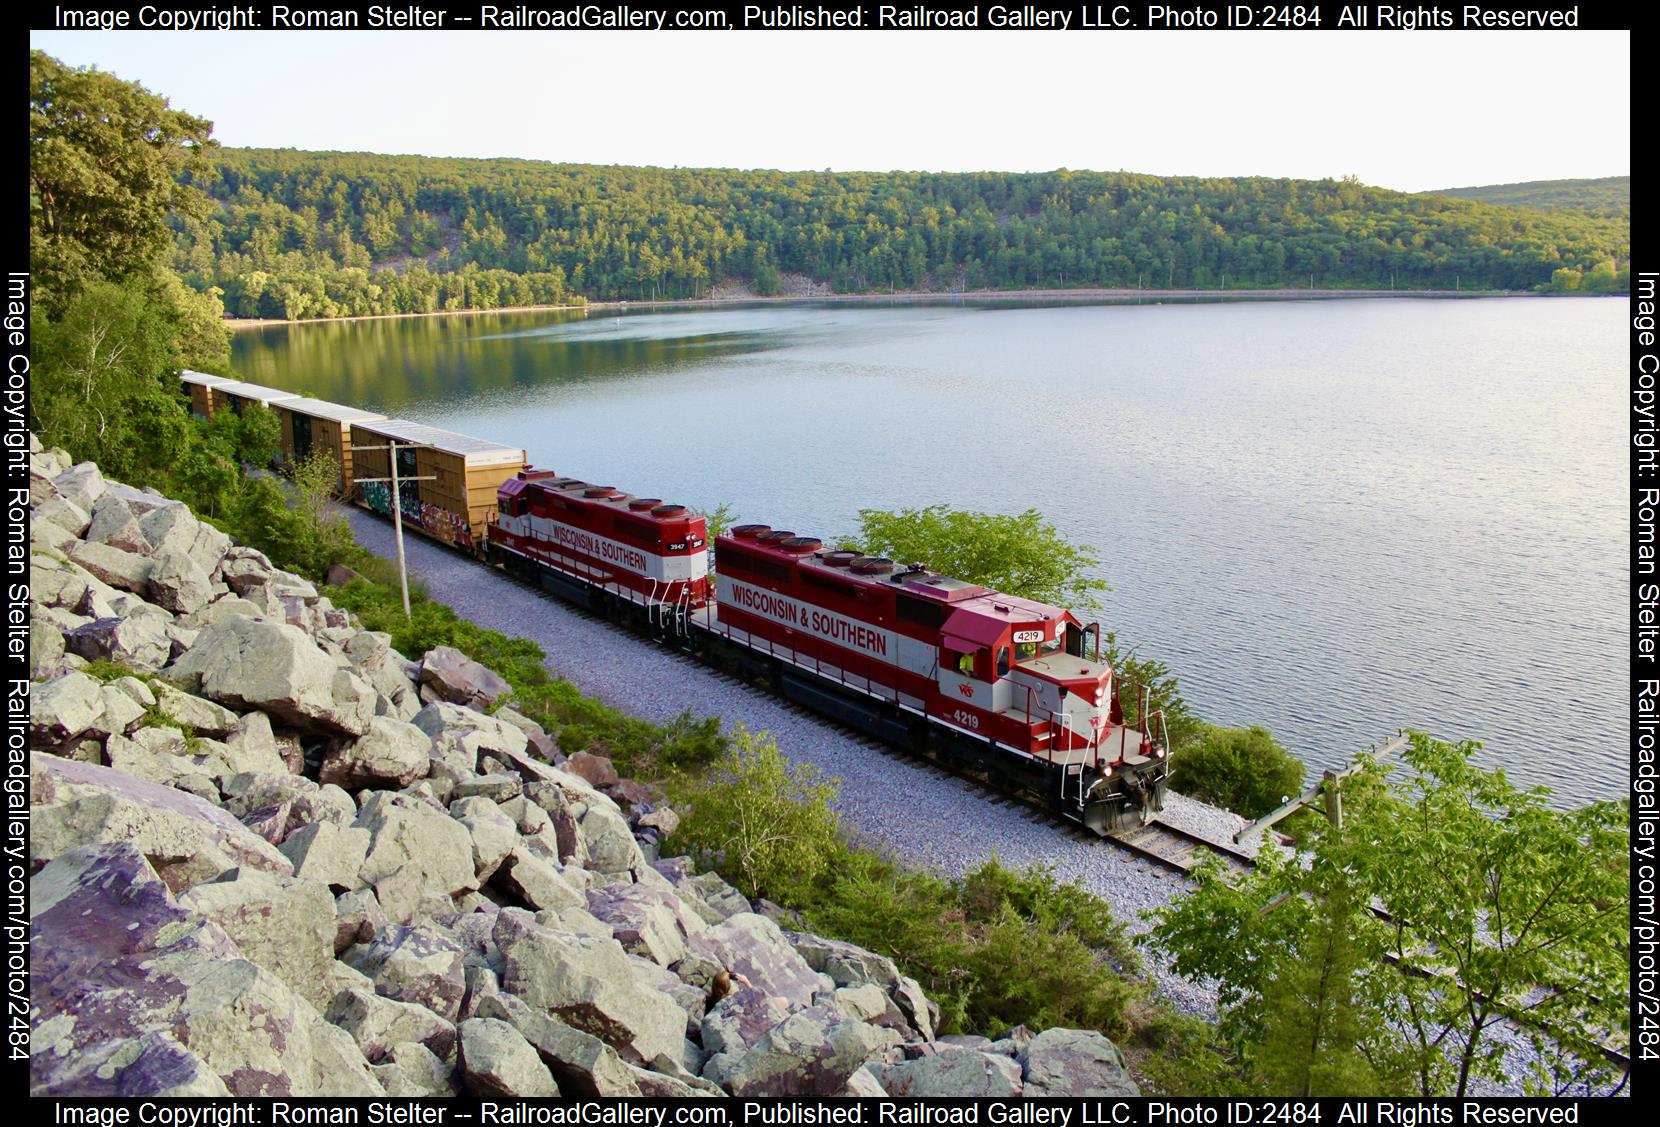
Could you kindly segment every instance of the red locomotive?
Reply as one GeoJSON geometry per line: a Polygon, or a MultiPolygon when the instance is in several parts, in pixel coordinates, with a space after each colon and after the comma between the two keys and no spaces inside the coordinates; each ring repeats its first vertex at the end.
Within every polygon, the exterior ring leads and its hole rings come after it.
{"type": "Polygon", "coordinates": [[[628,495],[608,486],[597,486],[529,468],[503,483],[497,493],[497,514],[489,536],[488,557],[511,572],[540,583],[547,590],[597,610],[626,614],[658,633],[684,635],[689,612],[706,604],[709,592],[705,519],[681,505],[628,495]]]}
{"type": "Polygon", "coordinates": [[[884,739],[972,763],[1006,784],[1036,791],[1057,811],[1101,834],[1139,827],[1161,809],[1168,770],[1161,715],[1141,704],[1149,732],[1126,725],[1113,669],[1099,660],[1099,626],[1084,626],[1066,610],[891,561],[826,549],[820,540],[750,523],[718,538],[716,588],[708,577],[705,520],[688,509],[529,469],[501,486],[489,557],[510,570],[578,603],[646,626],[658,638],[673,638],[711,662],[767,678],[781,694],[884,739]]]}

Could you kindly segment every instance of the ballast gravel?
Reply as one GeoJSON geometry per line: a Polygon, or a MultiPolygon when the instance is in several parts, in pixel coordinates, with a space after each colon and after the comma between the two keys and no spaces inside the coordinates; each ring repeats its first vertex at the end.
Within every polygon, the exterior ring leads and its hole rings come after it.
{"type": "MultiPolygon", "coordinates": [[[[407,533],[405,543],[410,575],[463,617],[485,627],[532,640],[546,651],[550,668],[588,694],[635,715],[661,723],[686,710],[770,732],[786,755],[841,780],[837,809],[845,824],[865,843],[911,865],[959,876],[992,856],[1014,869],[1045,865],[1062,881],[1075,883],[1103,898],[1134,935],[1152,926],[1146,914],[1168,904],[1188,886],[1184,878],[1138,859],[1110,844],[1062,829],[1027,807],[999,799],[972,783],[841,729],[758,688],[745,685],[589,615],[456,551],[407,533]]],[[[1246,821],[1237,815],[1169,792],[1162,818],[1175,826],[1216,841],[1229,842],[1246,821]]],[[[1217,1005],[1215,986],[1177,976],[1157,954],[1144,952],[1151,978],[1164,998],[1181,1012],[1214,1018],[1217,1005]]],[[[360,544],[385,558],[395,558],[393,529],[385,519],[351,508],[345,510],[360,544]]],[[[1489,1034],[1511,1044],[1505,1067],[1515,1083],[1492,1091],[1519,1095],[1531,1052],[1519,1034],[1500,1026],[1489,1034]]]]}

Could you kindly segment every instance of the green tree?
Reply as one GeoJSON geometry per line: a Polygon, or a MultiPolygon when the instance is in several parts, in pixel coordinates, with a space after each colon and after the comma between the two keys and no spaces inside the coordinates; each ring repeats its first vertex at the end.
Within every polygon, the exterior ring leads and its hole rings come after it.
{"type": "Polygon", "coordinates": [[[1354,998],[1358,954],[1349,929],[1355,906],[1342,874],[1334,874],[1294,957],[1275,966],[1263,996],[1264,1026],[1262,1038],[1253,1055],[1252,1068],[1261,1090],[1270,1094],[1305,1097],[1385,1095],[1373,1068],[1359,1048],[1366,1034],[1365,1019],[1354,998]]]}
{"type": "Polygon", "coordinates": [[[96,460],[109,475],[124,478],[167,468],[188,440],[189,420],[176,392],[166,390],[158,376],[172,366],[176,341],[167,310],[148,286],[93,280],[68,300],[56,319],[37,313],[32,322],[34,383],[31,406],[36,426],[47,441],[65,446],[79,458],[96,460]]]}
{"type": "MultiPolygon", "coordinates": [[[[1305,861],[1268,854],[1252,875],[1230,880],[1217,865],[1202,870],[1195,892],[1156,914],[1149,941],[1170,955],[1178,973],[1217,981],[1224,1035],[1239,1053],[1283,1060],[1284,1045],[1274,1045],[1271,1014],[1301,1011],[1306,1024],[1315,995],[1292,967],[1315,956],[1341,967],[1349,958],[1326,939],[1342,920],[1356,957],[1349,1001],[1363,1031],[1355,1048],[1385,1085],[1415,1088],[1420,1096],[1465,1095],[1475,1079],[1502,1080],[1501,1047],[1489,1034],[1498,1023],[1515,1019],[1535,1046],[1531,1091],[1560,1092],[1571,1084],[1611,1090],[1624,1082],[1600,1053],[1605,1037],[1629,1037],[1629,965],[1625,957],[1630,911],[1628,808],[1625,803],[1598,803],[1567,812],[1550,809],[1545,789],[1516,790],[1500,771],[1486,771],[1471,762],[1477,743],[1449,744],[1414,733],[1400,781],[1373,760],[1343,782],[1342,827],[1316,826],[1305,861]]],[[[1338,1013],[1341,990],[1320,1005],[1325,1013],[1338,1013]]],[[[1283,1063],[1268,1070],[1285,1083],[1283,1063]]]]}
{"type": "Polygon", "coordinates": [[[1191,710],[1180,692],[1178,679],[1163,662],[1139,656],[1134,648],[1126,650],[1113,632],[1107,631],[1103,638],[1103,658],[1113,669],[1118,679],[1121,701],[1127,724],[1139,724],[1143,707],[1143,690],[1146,694],[1147,712],[1162,712],[1173,755],[1179,749],[1185,748],[1208,727],[1191,710]]]}
{"type": "Polygon", "coordinates": [[[1226,728],[1200,724],[1194,739],[1171,757],[1171,786],[1181,793],[1223,806],[1249,818],[1261,817],[1279,807],[1288,797],[1302,791],[1305,766],[1276,742],[1264,727],[1226,728]]]}
{"type": "Polygon", "coordinates": [[[943,504],[895,511],[860,509],[860,531],[850,539],[858,542],[866,553],[892,558],[903,563],[920,562],[942,573],[1003,592],[1069,608],[1084,618],[1098,607],[1098,596],[1110,588],[1092,572],[1101,562],[1090,548],[1070,542],[1034,508],[1015,516],[955,510],[943,504]]]}
{"type": "Polygon", "coordinates": [[[691,810],[674,835],[675,846],[686,845],[707,857],[722,861],[721,870],[735,876],[739,889],[751,897],[763,895],[786,903],[803,899],[808,889],[824,875],[838,847],[838,818],[829,805],[839,789],[835,781],[823,778],[812,765],[792,764],[766,732],[752,732],[738,724],[731,735],[729,747],[704,780],[685,794],[691,810]]]}
{"type": "Polygon", "coordinates": [[[97,277],[117,281],[154,272],[171,245],[170,212],[204,219],[212,207],[202,192],[181,182],[181,174],[206,174],[209,121],[170,108],[167,100],[96,69],[72,69],[37,49],[30,53],[29,158],[31,259],[38,299],[52,313],[97,277]]]}

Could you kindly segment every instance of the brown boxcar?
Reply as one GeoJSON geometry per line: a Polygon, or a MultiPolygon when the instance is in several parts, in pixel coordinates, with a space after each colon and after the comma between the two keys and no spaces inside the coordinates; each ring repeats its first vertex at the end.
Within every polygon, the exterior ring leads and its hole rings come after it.
{"type": "Polygon", "coordinates": [[[341,468],[340,487],[349,490],[352,480],[354,427],[361,423],[385,420],[384,415],[322,400],[302,397],[272,403],[282,425],[281,456],[285,462],[299,461],[315,450],[327,451],[341,468]]]}
{"type": "Polygon", "coordinates": [[[207,414],[228,408],[240,415],[247,406],[257,403],[270,407],[279,402],[300,398],[296,393],[245,382],[228,380],[208,387],[207,392],[212,408],[207,414]]]}
{"type": "Polygon", "coordinates": [[[181,373],[181,380],[186,387],[190,400],[191,411],[195,415],[205,418],[211,416],[215,407],[210,391],[216,386],[237,382],[229,378],[184,369],[181,373]]]}
{"type": "Polygon", "coordinates": [[[497,489],[526,465],[524,450],[405,420],[386,419],[352,424],[352,442],[360,448],[353,453],[354,499],[362,506],[387,514],[391,512],[391,486],[384,482],[363,483],[362,478],[389,478],[388,450],[362,449],[396,442],[398,449],[398,474],[409,482],[399,485],[403,519],[433,538],[474,551],[481,551],[497,511],[497,489]]]}

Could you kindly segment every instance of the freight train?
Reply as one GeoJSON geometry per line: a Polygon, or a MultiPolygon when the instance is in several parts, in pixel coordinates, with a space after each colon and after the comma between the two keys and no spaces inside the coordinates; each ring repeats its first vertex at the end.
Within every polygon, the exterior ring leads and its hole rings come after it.
{"type": "Polygon", "coordinates": [[[1163,805],[1169,768],[1167,732],[1145,689],[1130,689],[1100,657],[1100,626],[1081,623],[1070,611],[936,573],[927,568],[830,548],[819,539],[755,523],[736,526],[716,537],[712,572],[705,517],[685,507],[529,467],[523,450],[270,389],[186,372],[194,409],[203,414],[262,402],[283,418],[283,457],[299,458],[321,445],[341,464],[344,495],[362,506],[391,514],[390,490],[353,478],[400,476],[400,513],[408,525],[564,598],[737,675],[765,680],[778,694],[871,735],[981,773],[1002,787],[1030,792],[1059,814],[1105,836],[1150,823],[1163,805]],[[1125,722],[1125,693],[1135,700],[1139,726],[1125,722]]]}

